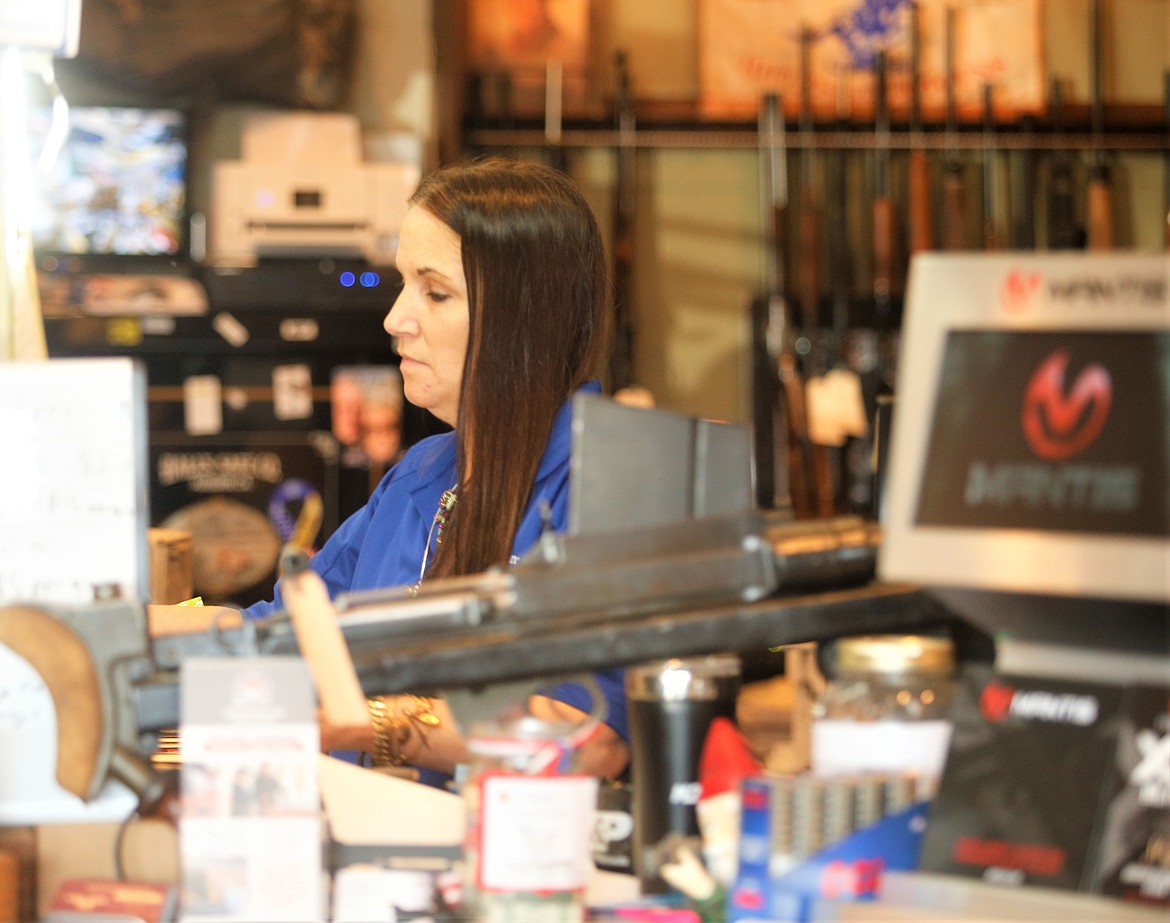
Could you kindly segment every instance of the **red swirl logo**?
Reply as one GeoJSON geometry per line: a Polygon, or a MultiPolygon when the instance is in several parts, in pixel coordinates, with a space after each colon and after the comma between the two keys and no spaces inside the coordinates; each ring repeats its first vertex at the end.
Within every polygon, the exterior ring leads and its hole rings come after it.
{"type": "Polygon", "coordinates": [[[1066,389],[1066,375],[1070,357],[1066,351],[1058,350],[1046,359],[1034,373],[1027,387],[1022,414],[1022,428],[1031,449],[1040,458],[1051,461],[1060,461],[1080,453],[1096,439],[1105,424],[1112,402],[1112,383],[1108,371],[1099,364],[1092,364],[1083,369],[1071,386],[1066,389]]]}
{"type": "Polygon", "coordinates": [[[1015,688],[996,682],[990,682],[982,691],[979,701],[979,711],[988,722],[995,723],[1001,723],[1007,716],[1013,699],[1016,693],[1015,688]]]}
{"type": "Polygon", "coordinates": [[[1043,279],[1039,273],[1016,269],[1009,272],[1004,279],[1001,288],[1001,303],[1005,311],[1009,313],[1022,313],[1031,307],[1033,296],[1041,287],[1043,279]]]}

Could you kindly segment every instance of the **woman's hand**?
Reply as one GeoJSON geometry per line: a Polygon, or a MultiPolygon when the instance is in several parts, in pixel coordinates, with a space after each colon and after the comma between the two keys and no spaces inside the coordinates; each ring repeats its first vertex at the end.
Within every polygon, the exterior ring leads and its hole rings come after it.
{"type": "MultiPolygon", "coordinates": [[[[629,762],[629,747],[611,727],[603,723],[576,749],[576,763],[579,771],[606,779],[613,779],[620,775],[629,762]]],[[[534,695],[529,698],[529,712],[535,717],[552,722],[582,723],[589,717],[585,712],[558,700],[541,695],[534,695]]]]}

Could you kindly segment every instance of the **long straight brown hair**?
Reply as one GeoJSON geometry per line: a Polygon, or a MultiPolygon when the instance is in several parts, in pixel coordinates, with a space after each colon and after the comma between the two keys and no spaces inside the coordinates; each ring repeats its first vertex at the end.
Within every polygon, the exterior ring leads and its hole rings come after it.
{"type": "Polygon", "coordinates": [[[577,187],[566,175],[540,163],[492,158],[439,169],[425,176],[410,203],[428,211],[459,234],[469,303],[469,331],[456,428],[459,493],[427,577],[470,574],[507,563],[556,414],[578,386],[599,373],[609,347],[612,324],[607,266],[597,221],[577,187]]]}

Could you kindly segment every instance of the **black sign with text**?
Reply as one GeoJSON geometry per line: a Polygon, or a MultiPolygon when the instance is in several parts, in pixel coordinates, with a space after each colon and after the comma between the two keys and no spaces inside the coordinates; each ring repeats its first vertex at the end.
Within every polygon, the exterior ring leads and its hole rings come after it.
{"type": "Polygon", "coordinates": [[[915,520],[921,525],[1028,529],[1144,536],[1170,535],[1170,333],[1142,331],[1021,331],[957,330],[948,333],[915,520]]]}

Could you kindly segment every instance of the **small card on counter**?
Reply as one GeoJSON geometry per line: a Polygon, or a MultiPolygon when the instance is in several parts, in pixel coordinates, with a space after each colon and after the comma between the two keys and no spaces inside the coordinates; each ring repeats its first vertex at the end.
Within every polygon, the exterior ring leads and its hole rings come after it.
{"type": "Polygon", "coordinates": [[[318,773],[319,739],[314,692],[308,668],[301,658],[281,657],[190,658],[183,663],[181,682],[181,733],[183,748],[181,849],[182,869],[181,919],[185,921],[283,921],[318,921],[325,918],[318,773]]]}

